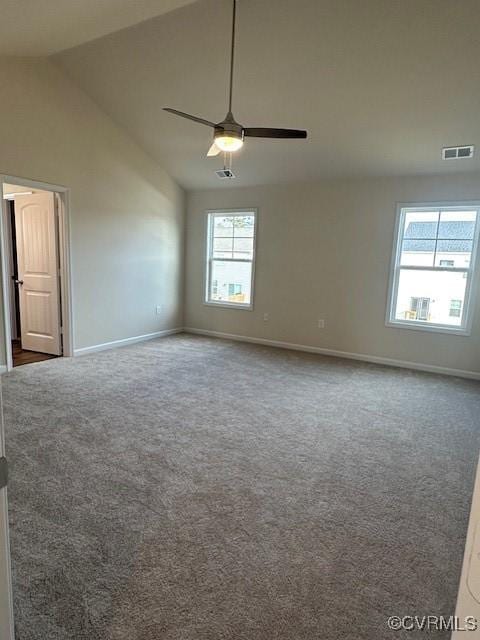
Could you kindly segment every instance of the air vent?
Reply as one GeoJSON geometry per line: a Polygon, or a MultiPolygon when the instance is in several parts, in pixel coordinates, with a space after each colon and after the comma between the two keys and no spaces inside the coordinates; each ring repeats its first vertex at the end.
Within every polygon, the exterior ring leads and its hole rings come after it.
{"type": "Polygon", "coordinates": [[[446,160],[451,159],[457,159],[472,158],[474,154],[474,145],[464,145],[466,146],[450,147],[444,147],[442,150],[442,158],[446,160]]]}
{"type": "Polygon", "coordinates": [[[223,169],[215,172],[217,176],[221,179],[232,179],[236,177],[232,170],[230,169],[223,169]]]}

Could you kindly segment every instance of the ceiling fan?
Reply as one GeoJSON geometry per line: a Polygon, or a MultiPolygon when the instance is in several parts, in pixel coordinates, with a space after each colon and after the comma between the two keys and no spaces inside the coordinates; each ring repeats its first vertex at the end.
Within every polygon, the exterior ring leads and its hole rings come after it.
{"type": "Polygon", "coordinates": [[[230,72],[229,99],[228,112],[223,122],[215,123],[207,120],[172,108],[164,108],[164,110],[179,116],[210,127],[214,129],[214,141],[207,154],[209,157],[217,155],[222,152],[229,153],[236,151],[242,147],[245,137],[270,138],[295,139],[303,139],[307,137],[307,132],[304,130],[272,128],[254,128],[244,127],[237,122],[234,117],[232,111],[233,85],[235,42],[236,10],[237,0],[233,0],[232,37],[231,43],[230,72]]]}

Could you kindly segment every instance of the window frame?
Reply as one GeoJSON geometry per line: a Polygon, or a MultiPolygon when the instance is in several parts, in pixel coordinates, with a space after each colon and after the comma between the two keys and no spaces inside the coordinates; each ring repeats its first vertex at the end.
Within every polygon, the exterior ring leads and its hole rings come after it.
{"type": "Polygon", "coordinates": [[[474,284],[479,272],[478,248],[480,231],[480,201],[443,201],[441,202],[397,203],[387,299],[385,325],[389,327],[448,334],[452,335],[469,336],[471,333],[477,288],[474,284]],[[469,268],[458,267],[401,265],[401,252],[406,213],[411,210],[418,212],[426,212],[442,210],[458,211],[475,210],[477,214],[469,268]],[[450,325],[414,320],[401,320],[395,319],[400,274],[402,269],[422,271],[459,272],[466,274],[465,296],[463,306],[462,321],[460,325],[450,325]]]}
{"type": "Polygon", "coordinates": [[[209,306],[232,309],[252,311],[254,306],[254,287],[255,279],[256,249],[258,229],[258,208],[254,207],[236,207],[238,208],[210,209],[205,211],[205,260],[204,277],[203,304],[209,306]],[[253,242],[252,259],[217,258],[220,261],[243,262],[251,263],[250,299],[250,303],[239,303],[223,301],[217,301],[209,299],[211,286],[212,264],[214,260],[212,253],[213,245],[213,233],[214,225],[209,223],[215,216],[230,217],[240,216],[238,215],[253,215],[254,219],[253,234],[253,242]]]}

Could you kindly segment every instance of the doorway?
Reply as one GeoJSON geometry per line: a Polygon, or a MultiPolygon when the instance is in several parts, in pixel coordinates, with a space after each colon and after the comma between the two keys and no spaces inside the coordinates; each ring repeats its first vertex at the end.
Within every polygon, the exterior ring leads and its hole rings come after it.
{"type": "Polygon", "coordinates": [[[3,212],[2,221],[3,271],[3,292],[5,323],[5,344],[7,371],[14,367],[72,354],[71,333],[70,283],[67,202],[67,190],[62,187],[4,176],[2,182],[3,212]]]}

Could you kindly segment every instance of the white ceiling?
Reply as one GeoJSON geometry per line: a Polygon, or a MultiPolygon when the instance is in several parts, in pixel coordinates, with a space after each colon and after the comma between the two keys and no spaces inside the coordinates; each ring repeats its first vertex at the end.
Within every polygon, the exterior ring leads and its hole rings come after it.
{"type": "MultiPolygon", "coordinates": [[[[248,140],[232,166],[238,178],[229,186],[314,180],[320,177],[415,174],[480,170],[480,0],[239,0],[234,114],[243,125],[306,128],[310,134],[307,141],[248,140]],[[441,161],[441,146],[476,143],[478,152],[474,160],[441,161]]],[[[225,187],[214,174],[222,160],[204,158],[211,141],[211,130],[161,111],[167,105],[219,122],[225,116],[231,5],[227,0],[203,0],[63,53],[53,58],[123,127],[186,188],[225,187]]]]}
{"type": "Polygon", "coordinates": [[[0,4],[0,55],[23,56],[42,56],[70,48],[186,5],[195,0],[2,0],[0,4]]]}

